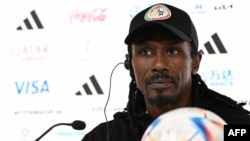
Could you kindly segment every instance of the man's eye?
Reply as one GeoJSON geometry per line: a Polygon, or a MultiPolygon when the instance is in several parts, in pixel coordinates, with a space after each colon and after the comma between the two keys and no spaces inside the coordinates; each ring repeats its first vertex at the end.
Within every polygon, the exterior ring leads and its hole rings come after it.
{"type": "Polygon", "coordinates": [[[166,52],[170,55],[174,55],[178,53],[178,50],[174,49],[170,49],[166,52]]]}
{"type": "Polygon", "coordinates": [[[150,49],[143,49],[141,52],[142,55],[151,55],[152,53],[150,49]]]}

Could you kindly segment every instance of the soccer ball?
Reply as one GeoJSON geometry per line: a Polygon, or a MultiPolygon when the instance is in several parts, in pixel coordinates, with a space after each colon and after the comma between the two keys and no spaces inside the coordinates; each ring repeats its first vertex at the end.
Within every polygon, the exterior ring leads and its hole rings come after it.
{"type": "Polygon", "coordinates": [[[186,107],[184,108],[179,108],[165,113],[160,116],[150,124],[144,133],[142,137],[141,141],[224,141],[224,125],[227,124],[223,119],[216,114],[211,111],[205,109],[194,107],[186,107]]]}

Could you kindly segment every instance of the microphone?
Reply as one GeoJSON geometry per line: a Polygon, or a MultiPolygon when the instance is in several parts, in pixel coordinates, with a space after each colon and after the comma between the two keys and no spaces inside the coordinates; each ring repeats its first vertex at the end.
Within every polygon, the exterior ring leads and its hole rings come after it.
{"type": "Polygon", "coordinates": [[[50,131],[55,127],[58,126],[63,125],[72,126],[73,129],[77,130],[81,130],[85,129],[86,125],[85,122],[78,120],[76,120],[71,123],[58,123],[52,126],[48,129],[40,136],[34,141],[38,141],[43,137],[50,131]]]}

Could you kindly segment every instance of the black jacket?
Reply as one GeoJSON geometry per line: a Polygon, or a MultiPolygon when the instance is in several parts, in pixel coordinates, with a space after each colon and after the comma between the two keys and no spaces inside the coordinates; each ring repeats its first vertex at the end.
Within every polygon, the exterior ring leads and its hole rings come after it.
{"type": "MultiPolygon", "coordinates": [[[[140,141],[141,138],[148,125],[154,120],[145,114],[141,117],[136,119],[136,124],[137,124],[136,128],[131,125],[131,121],[129,118],[129,114],[127,110],[123,112],[119,112],[114,115],[114,119],[106,123],[102,123],[100,124],[87,134],[83,137],[82,141],[140,141]],[[109,137],[109,140],[106,138],[109,137]]],[[[191,107],[199,107],[207,109],[217,114],[225,120],[229,124],[250,124],[250,116],[248,111],[244,109],[232,99],[207,88],[204,82],[202,85],[198,85],[198,87],[194,88],[196,92],[193,92],[192,102],[191,107]]]]}

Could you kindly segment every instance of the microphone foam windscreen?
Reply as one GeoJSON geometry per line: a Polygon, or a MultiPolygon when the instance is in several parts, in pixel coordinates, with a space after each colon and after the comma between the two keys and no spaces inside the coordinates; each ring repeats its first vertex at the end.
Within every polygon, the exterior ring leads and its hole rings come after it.
{"type": "Polygon", "coordinates": [[[75,120],[72,124],[72,127],[77,130],[81,130],[85,129],[86,125],[85,122],[79,120],[75,120]]]}

